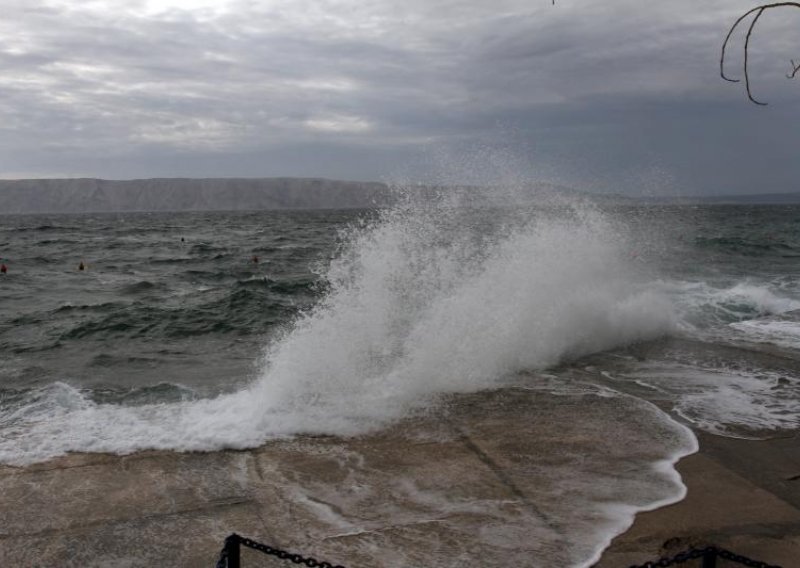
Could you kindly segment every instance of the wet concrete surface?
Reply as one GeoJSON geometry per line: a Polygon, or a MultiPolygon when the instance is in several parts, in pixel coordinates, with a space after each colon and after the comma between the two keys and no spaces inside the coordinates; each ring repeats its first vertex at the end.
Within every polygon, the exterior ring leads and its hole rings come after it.
{"type": "MultiPolygon", "coordinates": [[[[460,404],[438,408],[435,414],[416,416],[377,433],[356,438],[306,437],[272,442],[253,450],[200,453],[144,452],[131,455],[75,454],[27,467],[0,467],[0,566],[212,566],[227,535],[234,532],[271,545],[349,567],[464,566],[542,565],[542,557],[570,564],[572,519],[557,518],[567,497],[594,489],[579,484],[559,492],[553,471],[571,472],[582,466],[603,469],[586,456],[598,454],[595,434],[609,412],[618,412],[614,399],[589,400],[571,427],[553,428],[576,410],[570,397],[555,397],[555,403],[543,404],[542,394],[522,389],[506,389],[462,397],[460,404]]],[[[625,492],[625,478],[606,491],[625,492]]],[[[269,558],[258,558],[254,566],[271,565],[269,558]]]]}
{"type": "MultiPolygon", "coordinates": [[[[598,397],[578,409],[568,396],[542,404],[542,394],[521,389],[505,389],[463,397],[460,403],[431,415],[416,416],[380,432],[355,438],[305,437],[272,442],[253,450],[200,453],[144,452],[131,455],[76,454],[25,467],[0,467],[0,566],[59,567],[214,566],[225,537],[234,532],[271,545],[349,567],[569,566],[576,539],[607,523],[598,512],[586,511],[580,519],[559,517],[567,502],[586,493],[613,503],[622,500],[640,478],[639,464],[652,460],[646,442],[638,449],[615,439],[632,428],[621,421],[607,448],[598,447],[598,429],[615,409],[616,399],[598,397]],[[568,475],[581,467],[596,474],[584,486],[568,475]],[[610,464],[632,459],[618,474],[608,471],[601,459],[606,453],[610,464]],[[581,417],[569,424],[567,414],[581,417]]],[[[689,500],[655,512],[640,515],[633,529],[616,540],[599,566],[625,566],[653,558],[671,537],[679,545],[694,540],[741,547],[744,554],[763,551],[749,544],[781,541],[785,555],[797,551],[800,517],[794,480],[778,492],[773,477],[790,478],[797,467],[797,446],[787,442],[784,449],[752,449],[773,469],[766,471],[724,457],[739,454],[740,440],[717,450],[711,441],[706,452],[686,459],[681,467],[689,486],[689,500]],[[787,454],[782,462],[774,452],[787,454]]],[[[243,553],[243,566],[291,566],[248,550],[243,553]]]]}
{"type": "MultiPolygon", "coordinates": [[[[677,466],[688,489],[686,498],[679,503],[638,515],[632,528],[615,539],[597,566],[603,568],[634,565],[676,554],[690,548],[719,547],[760,562],[790,568],[800,566],[800,451],[800,440],[797,433],[769,440],[745,440],[726,438],[700,433],[700,452],[681,461],[677,466]]],[[[720,561],[719,566],[723,568],[742,565],[720,561]]]]}

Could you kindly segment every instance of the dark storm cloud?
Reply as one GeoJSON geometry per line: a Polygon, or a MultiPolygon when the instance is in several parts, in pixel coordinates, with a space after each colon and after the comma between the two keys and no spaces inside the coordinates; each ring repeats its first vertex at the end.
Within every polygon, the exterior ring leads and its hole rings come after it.
{"type": "MultiPolygon", "coordinates": [[[[426,166],[425,152],[499,146],[520,155],[532,175],[605,190],[633,191],[659,183],[665,191],[748,191],[764,176],[771,176],[770,191],[788,190],[799,172],[783,150],[796,142],[791,123],[800,101],[800,89],[784,78],[789,59],[800,47],[791,45],[791,18],[765,18],[753,50],[754,85],[773,104],[767,109],[751,108],[739,86],[723,82],[716,76],[720,43],[731,22],[752,5],[746,1],[672,2],[666,5],[629,0],[559,2],[557,6],[537,0],[409,2],[199,0],[50,2],[0,1],[5,16],[0,27],[0,176],[85,175],[109,177],[315,175],[366,180],[426,166]]],[[[731,73],[741,64],[739,47],[732,52],[731,73]]]]}

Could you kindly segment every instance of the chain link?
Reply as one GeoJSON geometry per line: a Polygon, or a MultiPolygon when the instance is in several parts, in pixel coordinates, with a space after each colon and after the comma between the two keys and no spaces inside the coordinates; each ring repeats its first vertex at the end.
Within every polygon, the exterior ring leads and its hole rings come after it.
{"type": "Polygon", "coordinates": [[[648,562],[642,565],[632,566],[629,568],[663,568],[678,564],[680,564],[693,559],[700,558],[712,549],[696,549],[682,552],[672,557],[664,557],[659,559],[659,560],[648,562]]]}
{"type": "Polygon", "coordinates": [[[682,552],[672,557],[663,557],[658,560],[647,562],[641,565],[634,565],[629,568],[663,568],[683,563],[693,559],[701,558],[710,554],[716,554],[718,557],[747,566],[751,568],[781,568],[780,566],[768,564],[760,561],[756,561],[720,548],[711,546],[703,549],[694,549],[682,552]]]}
{"type": "Polygon", "coordinates": [[[222,546],[223,547],[220,553],[219,558],[216,564],[216,568],[227,568],[227,564],[228,554],[227,544],[222,546]]]}
{"type": "MultiPolygon", "coordinates": [[[[314,557],[305,557],[299,554],[295,554],[243,537],[238,537],[238,541],[240,545],[262,552],[268,555],[275,556],[282,560],[288,560],[295,564],[302,564],[310,568],[345,568],[340,565],[334,565],[328,562],[316,560],[314,557]]],[[[227,550],[224,548],[216,568],[226,568],[224,563],[227,558],[227,550]]]]}
{"type": "Polygon", "coordinates": [[[718,555],[722,558],[753,568],[781,568],[776,565],[771,565],[764,562],[752,560],[752,559],[745,557],[723,549],[718,549],[718,555]]]}
{"type": "MultiPolygon", "coordinates": [[[[714,554],[720,558],[752,568],[781,568],[780,566],[754,560],[714,546],[701,549],[691,549],[677,554],[671,557],[665,557],[639,565],[633,565],[629,568],[663,568],[684,563],[690,560],[701,558],[710,554],[714,554]]],[[[288,560],[295,564],[302,564],[310,568],[345,568],[340,565],[334,565],[324,561],[319,561],[312,557],[306,557],[277,548],[237,535],[230,535],[237,539],[239,544],[278,558],[282,560],[288,560]]],[[[223,547],[215,568],[227,568],[228,551],[227,547],[223,547]]]]}

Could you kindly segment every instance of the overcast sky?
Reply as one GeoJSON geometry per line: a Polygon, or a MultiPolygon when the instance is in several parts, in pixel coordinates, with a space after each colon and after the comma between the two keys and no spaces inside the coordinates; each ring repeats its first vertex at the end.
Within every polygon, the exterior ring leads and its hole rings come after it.
{"type": "MultiPolygon", "coordinates": [[[[360,180],[396,179],[472,181],[481,175],[550,180],[590,190],[658,194],[749,193],[799,190],[800,78],[789,80],[790,58],[800,63],[800,9],[774,10],[761,18],[752,39],[751,72],[754,94],[771,104],[761,108],[747,101],[743,85],[724,82],[718,75],[719,49],[730,25],[757,2],[734,0],[556,0],[451,0],[0,0],[0,177],[225,177],[314,176],[360,180]]],[[[730,75],[741,76],[742,33],[731,43],[730,75]]]]}

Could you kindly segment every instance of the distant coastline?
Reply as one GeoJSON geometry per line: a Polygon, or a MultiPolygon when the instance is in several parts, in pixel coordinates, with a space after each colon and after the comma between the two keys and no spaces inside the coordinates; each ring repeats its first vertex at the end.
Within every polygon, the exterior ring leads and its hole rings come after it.
{"type": "Polygon", "coordinates": [[[24,214],[31,213],[136,212],[159,211],[189,211],[354,208],[383,206],[387,204],[390,192],[386,184],[371,182],[355,182],[310,178],[208,178],[202,179],[180,178],[162,178],[127,180],[79,179],[46,179],[0,180],[0,213],[24,214]]]}
{"type": "MultiPolygon", "coordinates": [[[[355,209],[388,207],[397,200],[398,194],[386,183],[333,180],[321,178],[282,178],[162,178],[123,180],[109,180],[89,178],[0,180],[0,214],[136,212],[225,211],[281,210],[286,209],[355,209]]],[[[566,195],[587,198],[589,194],[546,182],[532,182],[512,192],[523,204],[566,195]]],[[[507,205],[510,192],[475,192],[472,186],[435,186],[418,184],[412,190],[430,198],[443,190],[473,194],[484,205],[507,205]]]]}
{"type": "Polygon", "coordinates": [[[787,193],[746,194],[734,195],[689,196],[677,197],[662,197],[646,198],[643,202],[654,204],[704,204],[735,205],[787,205],[800,204],[800,192],[791,192],[787,193]]]}
{"type": "MultiPolygon", "coordinates": [[[[123,180],[110,180],[90,178],[0,180],[0,214],[132,212],[309,209],[345,209],[387,207],[397,199],[388,185],[383,183],[334,180],[321,178],[282,178],[162,178],[123,180]]],[[[528,204],[557,196],[575,196],[609,204],[648,205],[682,204],[800,204],[800,192],[740,195],[665,197],[640,198],[610,194],[593,194],[545,182],[532,182],[515,195],[528,204]]],[[[490,192],[483,192],[483,204],[496,205],[504,203],[501,194],[494,203],[490,192]]],[[[414,189],[429,195],[443,188],[420,185],[414,189]]],[[[472,191],[470,187],[452,187],[447,190],[472,191]]]]}

